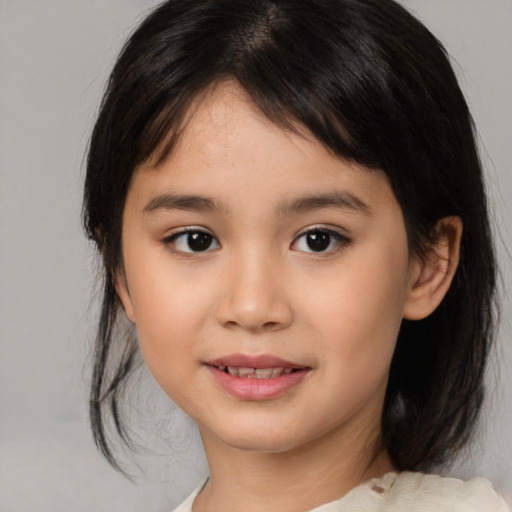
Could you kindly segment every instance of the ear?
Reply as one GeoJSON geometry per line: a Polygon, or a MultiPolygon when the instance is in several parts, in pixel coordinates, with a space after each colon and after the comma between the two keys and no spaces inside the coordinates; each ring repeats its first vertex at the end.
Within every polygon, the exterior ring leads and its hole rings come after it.
{"type": "Polygon", "coordinates": [[[115,285],[116,291],[121,301],[124,310],[126,315],[130,322],[135,323],[135,319],[134,310],[128,286],[125,273],[120,269],[116,274],[115,281],[115,285]]]}
{"type": "Polygon", "coordinates": [[[435,228],[436,235],[433,243],[428,247],[425,255],[421,260],[415,259],[411,264],[409,290],[403,310],[403,318],[411,320],[420,320],[431,314],[441,302],[448,291],[459,262],[460,250],[460,243],[463,227],[462,220],[457,216],[450,216],[440,219],[435,228]]]}

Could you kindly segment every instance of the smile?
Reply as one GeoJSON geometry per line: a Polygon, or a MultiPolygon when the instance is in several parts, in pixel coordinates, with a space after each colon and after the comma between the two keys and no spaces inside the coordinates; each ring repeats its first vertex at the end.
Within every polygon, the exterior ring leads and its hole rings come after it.
{"type": "Polygon", "coordinates": [[[225,391],[236,398],[253,401],[274,399],[279,397],[295,388],[303,381],[310,371],[310,367],[286,361],[271,355],[251,356],[240,354],[233,354],[205,364],[215,382],[225,391]]]}
{"type": "Polygon", "coordinates": [[[230,375],[243,378],[258,379],[270,379],[278,377],[284,374],[289,374],[293,372],[293,368],[272,367],[266,368],[260,368],[238,367],[229,366],[227,367],[220,365],[218,369],[227,373],[230,375]]]}

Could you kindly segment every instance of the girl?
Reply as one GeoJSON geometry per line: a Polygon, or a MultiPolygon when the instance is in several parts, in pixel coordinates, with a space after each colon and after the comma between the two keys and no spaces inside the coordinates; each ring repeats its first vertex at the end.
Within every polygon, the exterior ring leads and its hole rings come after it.
{"type": "Polygon", "coordinates": [[[127,439],[119,398],[140,352],[159,385],[198,424],[210,468],[210,477],[178,508],[178,512],[223,510],[342,511],[509,510],[483,478],[464,482],[423,473],[450,460],[465,445],[476,423],[483,396],[483,376],[493,336],[496,269],[481,171],[468,109],[442,46],[417,20],[392,0],[170,0],[158,7],[130,37],[113,70],[91,140],[85,188],[84,224],[103,257],[105,271],[103,304],[96,345],[90,409],[95,441],[111,464],[118,468],[104,423],[110,415],[121,437],[127,439]],[[121,336],[119,325],[125,315],[136,328],[137,337],[121,336]]]}

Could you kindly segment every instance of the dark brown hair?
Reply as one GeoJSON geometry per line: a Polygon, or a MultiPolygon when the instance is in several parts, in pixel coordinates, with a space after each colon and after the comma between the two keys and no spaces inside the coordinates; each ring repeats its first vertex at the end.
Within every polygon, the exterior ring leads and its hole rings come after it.
{"type": "Polygon", "coordinates": [[[139,353],[135,338],[115,333],[120,309],[113,278],[121,263],[121,220],[128,186],[135,167],[159,150],[162,160],[173,148],[193,101],[213,85],[229,80],[237,82],[267,118],[284,129],[304,128],[339,157],[385,172],[404,213],[411,254],[422,255],[437,221],[447,215],[460,215],[464,224],[460,264],[448,294],[434,313],[422,321],[403,321],[392,364],[382,420],[382,441],[397,469],[423,470],[451,459],[466,442],[476,422],[483,398],[483,377],[494,328],[496,267],[480,161],[476,149],[472,119],[443,46],[423,25],[393,0],[173,0],[165,2],[143,21],[126,44],[111,75],[91,139],[87,165],[83,217],[86,233],[97,245],[104,261],[104,295],[95,348],[90,410],[94,438],[107,459],[117,467],[105,424],[109,414],[122,438],[128,439],[119,406],[121,394],[139,353]]]}

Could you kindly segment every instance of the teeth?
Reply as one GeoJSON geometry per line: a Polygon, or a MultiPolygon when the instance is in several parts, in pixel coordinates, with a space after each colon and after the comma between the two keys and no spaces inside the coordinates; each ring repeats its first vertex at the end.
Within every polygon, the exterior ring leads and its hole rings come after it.
{"type": "Polygon", "coordinates": [[[243,367],[219,366],[218,368],[222,371],[227,370],[228,373],[233,376],[245,378],[253,378],[266,379],[278,377],[284,374],[288,374],[292,373],[293,369],[291,368],[274,367],[266,368],[253,368],[243,367]]]}
{"type": "Polygon", "coordinates": [[[238,375],[241,377],[245,377],[251,375],[255,373],[255,369],[253,368],[249,368],[242,367],[238,368],[238,375]]]}
{"type": "Polygon", "coordinates": [[[270,378],[273,373],[273,369],[271,368],[257,368],[259,369],[255,369],[255,373],[258,378],[270,378]]]}

